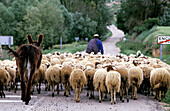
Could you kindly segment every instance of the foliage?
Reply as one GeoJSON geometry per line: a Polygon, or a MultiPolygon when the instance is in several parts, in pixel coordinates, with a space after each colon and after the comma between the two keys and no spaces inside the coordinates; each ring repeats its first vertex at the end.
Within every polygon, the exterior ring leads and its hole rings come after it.
{"type": "Polygon", "coordinates": [[[159,23],[159,22],[158,18],[148,18],[148,19],[143,22],[143,23],[138,26],[134,27],[134,31],[138,33],[139,34],[146,30],[148,30],[152,28],[153,26],[157,26],[159,23]]]}
{"type": "MultiPolygon", "coordinates": [[[[94,28],[93,34],[89,36],[93,36],[94,33],[98,33],[99,35],[103,36],[108,33],[107,32],[108,30],[106,26],[112,24],[113,18],[113,14],[112,10],[105,5],[105,0],[76,0],[77,1],[70,0],[72,1],[64,0],[60,0],[63,5],[71,12],[76,14],[77,13],[81,13],[83,18],[86,19],[88,16],[92,22],[93,21],[98,24],[97,25],[96,27],[91,27],[94,28]]],[[[79,32],[78,35],[80,35],[79,32]]]]}
{"type": "MultiPolygon", "coordinates": [[[[157,44],[157,36],[162,35],[170,36],[170,31],[169,33],[170,27],[162,27],[158,26],[160,27],[153,27],[152,29],[145,31],[138,36],[135,41],[136,42],[140,42],[147,47],[152,48],[158,49],[160,46],[161,45],[157,44]]],[[[166,44],[163,48],[163,49],[165,52],[165,53],[170,51],[168,44],[167,46],[166,44]]]]}
{"type": "Polygon", "coordinates": [[[26,38],[27,34],[32,35],[35,41],[40,33],[44,34],[44,39],[42,45],[44,49],[48,49],[54,45],[59,43],[61,36],[63,39],[63,43],[70,43],[74,41],[74,37],[79,36],[81,40],[84,40],[87,36],[88,38],[93,37],[94,33],[98,33],[103,36],[107,35],[108,29],[105,27],[109,24],[111,24],[112,14],[109,8],[105,6],[105,0],[86,0],[88,1],[80,0],[73,1],[65,0],[25,0],[27,1],[21,0],[1,0],[0,3],[0,35],[9,35],[14,36],[14,45],[17,46],[27,43],[27,39],[26,38]]]}
{"type": "Polygon", "coordinates": [[[60,45],[56,45],[52,48],[54,49],[51,49],[43,50],[43,54],[51,53],[58,52],[65,53],[63,52],[70,53],[68,52],[72,53],[76,53],[78,51],[82,51],[86,49],[87,47],[87,43],[83,42],[78,42],[77,46],[75,46],[75,42],[74,42],[70,44],[63,44],[62,47],[62,52],[60,49],[60,45]]]}
{"type": "MultiPolygon", "coordinates": [[[[167,3],[166,5],[165,1],[159,0],[153,0],[155,1],[147,0],[127,0],[127,1],[122,3],[120,11],[118,14],[117,19],[118,28],[126,32],[133,33],[133,31],[134,27],[138,26],[138,27],[150,18],[157,18],[162,16],[164,12],[164,8],[167,7],[167,3]]],[[[146,27],[148,28],[153,28],[151,27],[152,25],[150,19],[148,22],[149,26],[146,27]]],[[[140,32],[144,29],[141,28],[138,28],[140,32]]]]}
{"type": "Polygon", "coordinates": [[[162,15],[159,19],[160,23],[160,25],[165,26],[170,26],[170,4],[169,2],[168,7],[167,6],[164,12],[163,17],[162,15]]]}
{"type": "Polygon", "coordinates": [[[166,95],[166,99],[164,98],[161,100],[164,102],[170,104],[170,91],[169,89],[166,95]]]}

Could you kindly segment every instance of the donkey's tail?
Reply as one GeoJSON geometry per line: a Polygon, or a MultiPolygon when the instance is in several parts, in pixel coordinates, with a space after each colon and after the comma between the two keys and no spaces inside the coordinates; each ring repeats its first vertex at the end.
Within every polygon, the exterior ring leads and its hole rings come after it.
{"type": "Polygon", "coordinates": [[[11,50],[8,46],[7,49],[10,51],[8,53],[12,52],[15,57],[19,57],[18,53],[12,49],[11,50]]]}

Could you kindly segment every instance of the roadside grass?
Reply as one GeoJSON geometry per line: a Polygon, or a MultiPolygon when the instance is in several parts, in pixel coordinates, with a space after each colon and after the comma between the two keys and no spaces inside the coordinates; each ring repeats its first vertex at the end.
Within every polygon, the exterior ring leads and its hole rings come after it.
{"type": "Polygon", "coordinates": [[[76,44],[78,45],[75,45],[75,42],[70,44],[62,44],[62,50],[60,50],[60,45],[54,45],[52,49],[44,50],[42,50],[43,54],[52,53],[56,52],[65,53],[66,52],[67,53],[71,52],[69,53],[76,53],[78,51],[82,51],[86,49],[87,47],[87,43],[85,41],[81,41],[76,44]]]}
{"type": "MultiPolygon", "coordinates": [[[[170,36],[170,31],[169,33],[170,27],[155,26],[155,27],[152,28],[152,29],[145,31],[135,38],[134,42],[131,42],[131,38],[132,36],[127,35],[125,36],[127,40],[125,41],[121,40],[120,42],[116,43],[116,46],[120,48],[121,52],[119,52],[127,55],[132,54],[136,54],[136,53],[139,49],[143,54],[148,56],[153,57],[152,54],[152,49],[159,49],[160,47],[160,46],[157,42],[157,36],[159,35],[163,35],[170,36]]],[[[163,45],[163,51],[162,49],[163,54],[162,61],[170,65],[170,45],[163,45]]],[[[158,56],[157,58],[159,58],[158,56]]]]}
{"type": "Polygon", "coordinates": [[[170,107],[170,94],[170,90],[169,89],[166,95],[166,98],[164,98],[163,97],[162,102],[167,103],[169,104],[169,105],[164,106],[166,107],[170,107]]]}
{"type": "MultiPolygon", "coordinates": [[[[161,35],[168,36],[170,36],[170,30],[169,32],[170,28],[170,27],[158,26],[154,26],[152,29],[145,31],[142,33],[137,37],[136,36],[135,42],[140,42],[144,45],[151,46],[155,48],[159,48],[160,46],[157,42],[157,37],[161,35]]],[[[169,49],[168,51],[170,52],[170,47],[169,45],[165,45],[164,47],[165,49],[169,49]]]]}

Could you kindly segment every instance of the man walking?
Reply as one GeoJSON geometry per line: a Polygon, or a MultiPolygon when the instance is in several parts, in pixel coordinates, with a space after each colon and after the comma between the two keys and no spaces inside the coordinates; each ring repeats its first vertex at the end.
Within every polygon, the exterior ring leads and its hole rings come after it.
{"type": "Polygon", "coordinates": [[[98,54],[96,53],[101,52],[101,54],[104,54],[103,46],[101,41],[99,39],[99,35],[97,34],[95,34],[93,40],[92,38],[88,44],[86,51],[86,53],[87,53],[91,54],[89,53],[94,52],[94,54],[98,54]]]}

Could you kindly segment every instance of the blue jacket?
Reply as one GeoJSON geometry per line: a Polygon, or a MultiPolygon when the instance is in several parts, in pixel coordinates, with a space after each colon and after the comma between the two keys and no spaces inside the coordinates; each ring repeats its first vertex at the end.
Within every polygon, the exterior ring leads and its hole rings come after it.
{"type": "Polygon", "coordinates": [[[101,52],[101,54],[105,54],[104,53],[102,42],[98,39],[97,38],[97,42],[98,52],[102,51],[101,52]]]}

